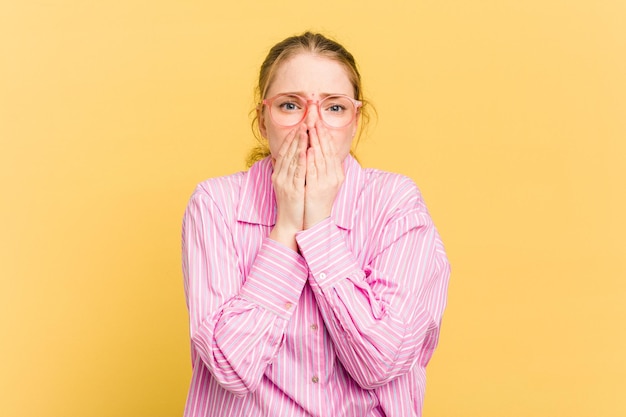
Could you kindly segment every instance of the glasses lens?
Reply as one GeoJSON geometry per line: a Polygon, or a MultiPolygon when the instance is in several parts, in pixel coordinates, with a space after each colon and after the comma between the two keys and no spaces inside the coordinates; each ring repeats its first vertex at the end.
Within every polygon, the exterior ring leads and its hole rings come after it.
{"type": "Polygon", "coordinates": [[[351,123],[355,114],[355,106],[352,100],[344,96],[329,96],[320,102],[320,113],[322,118],[325,123],[332,127],[339,128],[345,127],[351,123]]]}
{"type": "MultiPolygon", "coordinates": [[[[306,115],[309,104],[304,98],[294,95],[285,94],[277,96],[271,100],[270,110],[272,118],[277,124],[284,126],[294,126],[301,122],[306,115]]],[[[353,120],[356,113],[356,108],[354,102],[345,96],[329,96],[318,103],[319,109],[319,113],[322,119],[328,126],[336,128],[342,128],[350,124],[353,120]]]]}
{"type": "Polygon", "coordinates": [[[292,126],[298,124],[305,116],[307,103],[300,97],[292,95],[282,95],[275,98],[271,105],[270,109],[272,117],[276,123],[285,126],[292,126]]]}

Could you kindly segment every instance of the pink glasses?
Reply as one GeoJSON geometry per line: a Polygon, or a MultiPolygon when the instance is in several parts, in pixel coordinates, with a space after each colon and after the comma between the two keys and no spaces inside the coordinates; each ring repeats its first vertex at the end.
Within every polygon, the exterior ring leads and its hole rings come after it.
{"type": "Polygon", "coordinates": [[[335,128],[342,128],[350,125],[355,118],[358,110],[362,105],[362,102],[354,99],[345,95],[334,95],[328,96],[320,100],[309,100],[295,94],[279,94],[271,98],[262,100],[262,104],[268,106],[272,120],[277,124],[284,127],[289,127],[294,126],[303,121],[308,113],[309,105],[315,104],[321,119],[328,127],[335,128]]]}

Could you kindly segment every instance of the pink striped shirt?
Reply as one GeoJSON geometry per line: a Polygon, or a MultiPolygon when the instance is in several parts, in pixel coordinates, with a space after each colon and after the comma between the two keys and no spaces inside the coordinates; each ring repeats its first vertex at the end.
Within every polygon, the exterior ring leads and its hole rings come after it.
{"type": "Polygon", "coordinates": [[[269,159],[262,160],[246,171],[200,183],[191,198],[183,219],[183,262],[184,284],[189,312],[193,374],[184,416],[279,416],[284,417],[315,416],[326,417],[351,416],[421,416],[425,385],[425,368],[437,344],[440,324],[446,300],[449,266],[442,244],[415,183],[403,176],[361,167],[350,155],[344,162],[346,177],[329,218],[297,234],[298,253],[268,238],[275,220],[275,204],[269,159]]]}

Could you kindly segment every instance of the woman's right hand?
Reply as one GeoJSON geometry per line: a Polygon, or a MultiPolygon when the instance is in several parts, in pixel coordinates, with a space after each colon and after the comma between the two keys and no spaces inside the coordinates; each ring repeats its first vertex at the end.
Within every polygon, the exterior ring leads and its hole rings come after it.
{"type": "Polygon", "coordinates": [[[276,223],[270,234],[270,238],[283,244],[297,252],[297,246],[295,238],[295,234],[303,229],[305,192],[306,164],[306,153],[308,145],[308,136],[304,127],[300,126],[289,133],[282,144],[277,156],[273,161],[272,181],[276,198],[277,212],[276,223]]]}

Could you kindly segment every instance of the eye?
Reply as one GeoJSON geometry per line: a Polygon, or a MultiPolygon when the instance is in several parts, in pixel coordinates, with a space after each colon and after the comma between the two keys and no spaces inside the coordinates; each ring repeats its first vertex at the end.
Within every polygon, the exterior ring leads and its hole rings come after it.
{"type": "Polygon", "coordinates": [[[278,99],[274,102],[274,106],[278,109],[283,112],[293,112],[301,110],[303,106],[300,99],[298,97],[290,96],[283,96],[278,99]]]}
{"type": "Polygon", "coordinates": [[[342,106],[338,104],[334,104],[328,107],[328,109],[329,111],[334,112],[341,112],[346,110],[345,107],[342,106]]]}
{"type": "Polygon", "coordinates": [[[284,110],[290,111],[295,110],[298,108],[297,104],[293,102],[283,102],[285,103],[281,103],[279,107],[284,110]]]}
{"type": "Polygon", "coordinates": [[[351,103],[345,97],[337,96],[332,96],[325,99],[323,108],[326,112],[338,114],[344,113],[349,110],[351,103]]]}

